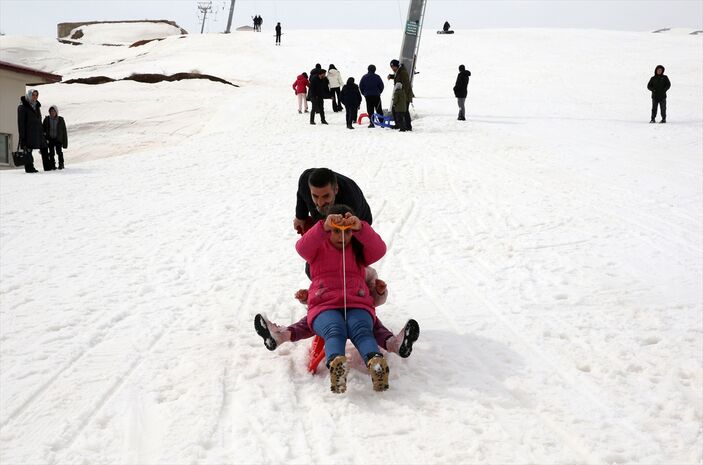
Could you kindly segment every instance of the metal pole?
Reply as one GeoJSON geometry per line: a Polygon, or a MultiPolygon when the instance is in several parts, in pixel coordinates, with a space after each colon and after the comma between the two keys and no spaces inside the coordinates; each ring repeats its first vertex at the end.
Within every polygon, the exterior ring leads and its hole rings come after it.
{"type": "Polygon", "coordinates": [[[207,12],[207,10],[204,10],[203,20],[202,23],[201,30],[201,34],[203,34],[205,21],[207,12]]]}
{"type": "Polygon", "coordinates": [[[225,33],[230,33],[231,31],[231,26],[233,18],[233,14],[235,5],[235,0],[231,0],[230,10],[229,15],[228,21],[225,33]]]}

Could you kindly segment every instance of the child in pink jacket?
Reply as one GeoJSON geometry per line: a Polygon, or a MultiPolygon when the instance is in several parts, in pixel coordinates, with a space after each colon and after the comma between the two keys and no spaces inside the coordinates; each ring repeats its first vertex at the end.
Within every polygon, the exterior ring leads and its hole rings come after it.
{"type": "Polygon", "coordinates": [[[325,342],[325,352],[330,373],[331,391],[337,393],[345,392],[348,367],[345,351],[346,339],[350,339],[365,362],[372,379],[374,391],[388,390],[388,366],[377,345],[373,333],[375,316],[374,299],[366,283],[366,267],[382,258],[386,251],[385,243],[369,224],[355,216],[348,206],[336,205],[331,208],[325,221],[319,221],[296,242],[296,250],[310,265],[311,284],[308,291],[308,324],[325,342]],[[335,226],[349,227],[343,231],[335,226]]]}
{"type": "Polygon", "coordinates": [[[302,113],[303,103],[305,113],[308,113],[307,97],[307,88],[309,85],[308,74],[304,72],[296,78],[296,80],[292,86],[295,92],[298,105],[298,113],[301,114],[302,113]]]}

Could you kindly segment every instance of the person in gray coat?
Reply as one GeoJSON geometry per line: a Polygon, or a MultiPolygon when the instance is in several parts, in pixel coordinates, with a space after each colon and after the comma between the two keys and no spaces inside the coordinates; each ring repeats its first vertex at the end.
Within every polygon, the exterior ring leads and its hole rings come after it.
{"type": "Polygon", "coordinates": [[[38,100],[38,91],[34,89],[30,89],[26,94],[20,98],[20,104],[18,107],[18,122],[19,144],[20,148],[24,151],[25,165],[25,172],[30,173],[38,172],[34,166],[34,160],[32,154],[32,149],[40,149],[42,152],[46,146],[46,142],[44,137],[41,116],[40,103],[38,100]]]}
{"type": "Polygon", "coordinates": [[[64,159],[62,149],[68,148],[68,140],[66,127],[64,118],[58,115],[58,106],[52,105],[49,110],[49,116],[44,117],[43,125],[44,133],[48,141],[49,157],[51,165],[55,165],[55,152],[58,156],[59,161],[58,170],[64,169],[64,159]]]}

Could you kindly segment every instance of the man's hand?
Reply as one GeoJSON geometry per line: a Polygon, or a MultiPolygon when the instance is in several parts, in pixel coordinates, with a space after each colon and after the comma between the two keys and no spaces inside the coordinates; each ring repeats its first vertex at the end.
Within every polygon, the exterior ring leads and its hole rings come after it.
{"type": "Polygon", "coordinates": [[[293,224],[294,228],[298,233],[298,234],[303,235],[305,231],[304,230],[304,226],[306,222],[306,220],[295,217],[294,220],[293,224]]]}
{"type": "Polygon", "coordinates": [[[376,293],[379,295],[383,295],[386,291],[387,286],[386,282],[380,279],[376,279],[375,286],[376,293]]]}

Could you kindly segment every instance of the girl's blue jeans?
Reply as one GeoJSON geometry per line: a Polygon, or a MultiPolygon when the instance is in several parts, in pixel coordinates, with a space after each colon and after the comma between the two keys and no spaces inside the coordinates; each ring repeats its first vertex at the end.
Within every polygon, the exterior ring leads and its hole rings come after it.
{"type": "Polygon", "coordinates": [[[351,340],[366,363],[372,355],[380,353],[373,334],[373,319],[370,313],[363,309],[347,309],[345,322],[343,309],[332,309],[321,312],[313,322],[313,329],[315,333],[324,339],[327,364],[336,356],[345,354],[345,347],[347,338],[351,340]]]}

